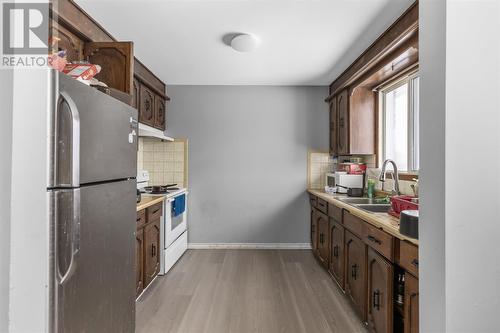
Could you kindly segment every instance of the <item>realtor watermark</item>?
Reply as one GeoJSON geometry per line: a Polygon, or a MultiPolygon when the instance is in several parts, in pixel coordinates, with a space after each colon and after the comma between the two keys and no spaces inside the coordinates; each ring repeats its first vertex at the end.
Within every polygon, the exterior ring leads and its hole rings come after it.
{"type": "Polygon", "coordinates": [[[7,68],[14,68],[19,67],[30,68],[37,67],[48,67],[49,43],[49,3],[33,2],[2,2],[2,44],[0,67],[7,68]]]}

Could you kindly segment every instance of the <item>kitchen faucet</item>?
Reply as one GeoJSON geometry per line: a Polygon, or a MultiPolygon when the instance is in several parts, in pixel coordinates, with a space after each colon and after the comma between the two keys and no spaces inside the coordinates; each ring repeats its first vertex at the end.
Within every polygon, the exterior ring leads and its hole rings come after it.
{"type": "Polygon", "coordinates": [[[399,176],[397,167],[396,163],[392,160],[390,159],[386,159],[388,160],[385,160],[382,166],[382,169],[379,177],[379,181],[382,182],[382,191],[383,189],[383,183],[385,182],[386,178],[386,172],[387,164],[390,163],[393,165],[393,169],[394,171],[393,175],[394,181],[394,187],[393,191],[397,194],[395,195],[400,195],[399,184],[399,176]]]}

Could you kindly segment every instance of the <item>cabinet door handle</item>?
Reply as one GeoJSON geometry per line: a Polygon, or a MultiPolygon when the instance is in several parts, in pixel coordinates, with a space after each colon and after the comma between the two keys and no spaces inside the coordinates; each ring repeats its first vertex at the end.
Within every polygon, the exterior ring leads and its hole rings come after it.
{"type": "Polygon", "coordinates": [[[153,243],[152,245],[152,249],[151,254],[152,252],[152,257],[154,257],[156,253],[156,247],[153,243]]]}
{"type": "Polygon", "coordinates": [[[355,264],[351,266],[351,277],[355,280],[357,280],[357,266],[359,265],[355,264]]]}
{"type": "Polygon", "coordinates": [[[374,308],[379,311],[380,309],[380,289],[379,291],[378,289],[373,292],[373,308],[374,308]]]}
{"type": "Polygon", "coordinates": [[[334,257],[338,258],[339,252],[338,254],[339,246],[337,245],[335,245],[333,251],[334,249],[333,253],[334,257]]]}
{"type": "Polygon", "coordinates": [[[371,235],[369,235],[368,237],[368,241],[369,240],[380,245],[381,244],[383,243],[378,239],[375,237],[371,235]]]}
{"type": "Polygon", "coordinates": [[[418,259],[413,259],[411,263],[413,265],[417,267],[417,269],[419,264],[418,259]]]}

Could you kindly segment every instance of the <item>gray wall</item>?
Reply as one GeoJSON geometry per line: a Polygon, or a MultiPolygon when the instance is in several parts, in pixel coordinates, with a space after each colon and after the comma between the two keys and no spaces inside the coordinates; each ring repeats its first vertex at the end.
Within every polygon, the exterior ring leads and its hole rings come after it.
{"type": "Polygon", "coordinates": [[[169,105],[167,134],[174,137],[189,139],[189,213],[190,243],[308,243],[309,227],[309,206],[306,193],[307,179],[307,149],[328,149],[328,108],[323,99],[327,96],[327,87],[216,86],[168,86],[168,93],[172,100],[169,105]]]}
{"type": "Polygon", "coordinates": [[[420,242],[420,273],[419,277],[420,297],[420,332],[445,332],[446,315],[445,310],[445,209],[445,98],[446,34],[445,1],[424,0],[419,3],[420,17],[419,51],[420,63],[420,117],[420,166],[419,191],[421,201],[419,234],[420,242]]]}
{"type": "Polygon", "coordinates": [[[498,240],[500,233],[500,178],[497,173],[500,168],[500,38],[500,2],[492,0],[462,1],[450,0],[444,1],[424,0],[420,2],[420,54],[422,91],[421,98],[421,168],[420,273],[420,332],[500,332],[499,306],[500,302],[500,248],[498,240]],[[487,165],[484,169],[476,163],[487,155],[487,165]],[[468,181],[468,175],[479,177],[482,181],[468,181]]]}
{"type": "Polygon", "coordinates": [[[13,70],[0,70],[0,162],[0,197],[0,222],[1,220],[0,244],[0,332],[7,332],[8,328],[9,290],[10,236],[10,201],[11,179],[11,165],[12,125],[13,81],[13,70]]]}
{"type": "Polygon", "coordinates": [[[500,165],[500,1],[494,0],[458,1],[446,0],[446,197],[446,308],[448,332],[500,332],[500,229],[500,178],[498,174],[500,165]],[[473,192],[481,195],[465,196],[463,177],[471,171],[479,176],[486,176],[486,182],[474,181],[473,192]],[[470,152],[477,156],[487,156],[487,169],[477,170],[477,159],[463,153],[470,152]]]}

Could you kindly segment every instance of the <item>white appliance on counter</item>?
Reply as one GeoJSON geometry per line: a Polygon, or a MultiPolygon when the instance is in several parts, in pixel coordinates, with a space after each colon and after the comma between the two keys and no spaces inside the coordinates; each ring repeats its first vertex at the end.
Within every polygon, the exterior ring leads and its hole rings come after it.
{"type": "Polygon", "coordinates": [[[337,171],[333,173],[326,173],[326,187],[333,188],[335,192],[340,193],[346,194],[348,190],[343,187],[352,188],[363,188],[364,179],[364,175],[360,174],[349,174],[344,171],[337,171]]]}
{"type": "Polygon", "coordinates": [[[360,174],[347,174],[343,172],[335,172],[335,175],[337,190],[338,193],[344,193],[344,194],[348,192],[347,188],[363,188],[364,175],[360,174]]]}
{"type": "Polygon", "coordinates": [[[167,188],[161,193],[157,193],[153,194],[145,190],[149,185],[149,173],[145,170],[139,170],[137,176],[137,188],[142,192],[141,196],[154,196],[163,195],[167,197],[164,199],[163,213],[160,226],[160,275],[165,275],[187,250],[188,242],[187,213],[187,199],[188,193],[185,188],[177,188],[173,189],[167,188]],[[176,216],[173,208],[176,200],[180,200],[184,194],[184,208],[183,212],[176,216]]]}

